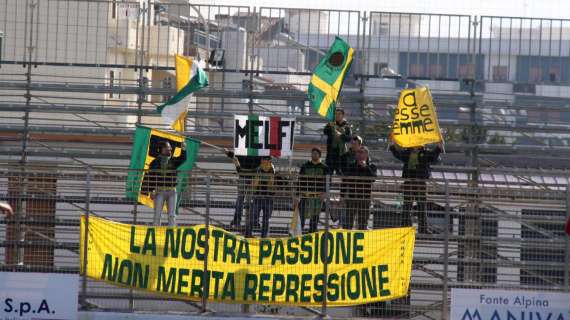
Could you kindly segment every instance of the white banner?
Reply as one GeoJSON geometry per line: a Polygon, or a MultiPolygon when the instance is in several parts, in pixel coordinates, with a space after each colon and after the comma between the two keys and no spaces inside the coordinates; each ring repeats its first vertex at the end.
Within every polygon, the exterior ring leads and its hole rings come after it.
{"type": "Polygon", "coordinates": [[[295,123],[295,119],[291,118],[271,117],[254,115],[244,116],[236,115],[234,118],[234,151],[236,155],[249,156],[270,156],[275,157],[288,156],[292,156],[293,150],[295,123]]]}
{"type": "Polygon", "coordinates": [[[451,320],[566,320],[570,320],[570,293],[556,292],[522,291],[475,289],[459,289],[453,288],[451,294],[451,320]]]}
{"type": "Polygon", "coordinates": [[[77,274],[33,273],[13,272],[0,272],[0,319],[34,320],[41,319],[77,319],[78,315],[78,294],[79,278],[77,274]]]}

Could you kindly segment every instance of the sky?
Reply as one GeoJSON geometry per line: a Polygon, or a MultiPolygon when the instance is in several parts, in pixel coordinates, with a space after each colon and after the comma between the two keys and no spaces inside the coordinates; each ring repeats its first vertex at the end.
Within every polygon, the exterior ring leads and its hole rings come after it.
{"type": "Polygon", "coordinates": [[[377,11],[454,14],[507,16],[514,17],[530,17],[564,19],[569,18],[570,6],[570,0],[443,0],[349,0],[314,0],[310,1],[302,0],[192,0],[192,4],[240,5],[262,7],[260,6],[299,8],[330,9],[344,10],[377,11]]]}

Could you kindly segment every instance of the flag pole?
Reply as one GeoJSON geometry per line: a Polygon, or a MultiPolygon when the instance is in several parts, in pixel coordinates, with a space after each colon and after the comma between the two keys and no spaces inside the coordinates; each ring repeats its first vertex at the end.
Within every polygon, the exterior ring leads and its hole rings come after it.
{"type": "Polygon", "coordinates": [[[211,147],[219,151],[225,152],[225,148],[220,147],[206,142],[204,141],[202,141],[200,142],[207,146],[211,147]]]}
{"type": "Polygon", "coordinates": [[[211,144],[202,140],[194,139],[200,141],[201,144],[208,146],[217,150],[225,153],[225,148],[217,146],[213,144],[211,144]]]}

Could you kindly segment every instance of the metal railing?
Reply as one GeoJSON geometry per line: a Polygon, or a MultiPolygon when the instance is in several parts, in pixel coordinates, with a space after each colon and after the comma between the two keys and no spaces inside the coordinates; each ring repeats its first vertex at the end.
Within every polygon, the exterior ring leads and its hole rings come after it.
{"type": "MultiPolygon", "coordinates": [[[[209,67],[210,87],[197,93],[187,125],[189,134],[227,139],[231,136],[233,114],[244,113],[294,115],[298,118],[300,138],[311,144],[322,140],[321,129],[324,121],[310,111],[305,93],[310,72],[336,35],[345,37],[356,50],[352,71],[345,83],[342,101],[358,133],[381,153],[398,93],[406,82],[396,79],[381,79],[380,70],[386,66],[430,86],[449,145],[447,150],[456,153],[474,149],[492,151],[489,160],[497,163],[502,151],[525,153],[527,158],[538,150],[551,150],[546,163],[556,163],[556,154],[567,154],[569,112],[565,88],[567,73],[560,61],[568,57],[570,47],[565,20],[387,12],[290,8],[194,5],[165,2],[66,1],[60,0],[36,1],[0,0],[0,30],[4,34],[0,57],[1,132],[7,136],[24,138],[20,146],[8,145],[4,154],[16,157],[22,154],[57,156],[56,152],[33,141],[36,135],[85,134],[128,137],[135,123],[156,127],[164,126],[155,111],[165,96],[173,96],[173,88],[162,88],[162,79],[173,76],[173,53],[191,55],[204,62],[216,48],[224,50],[224,63],[211,61],[209,67]],[[539,47],[528,52],[531,43],[540,43],[539,47]],[[201,36],[212,40],[195,42],[201,36]]],[[[85,156],[90,150],[82,150],[73,156],[85,156]]],[[[501,160],[511,161],[506,154],[501,160]]]]}
{"type": "MultiPolygon", "coordinates": [[[[376,229],[403,226],[412,221],[420,227],[415,247],[410,296],[388,304],[382,303],[344,308],[327,308],[319,310],[262,305],[253,306],[252,312],[306,315],[327,313],[332,316],[355,316],[378,317],[388,316],[446,318],[449,306],[448,293],[451,288],[501,288],[570,291],[569,280],[570,253],[567,248],[570,240],[563,235],[563,224],[570,211],[568,181],[551,183],[548,188],[521,180],[487,181],[476,186],[466,179],[440,179],[438,173],[425,185],[419,182],[410,190],[410,183],[396,177],[383,175],[381,170],[374,181],[335,176],[326,180],[324,192],[326,205],[317,209],[317,230],[347,227],[346,216],[355,213],[354,228],[376,229]],[[351,199],[351,190],[360,197],[367,186],[371,186],[370,201],[361,207],[353,201],[369,201],[365,198],[351,199]],[[416,197],[415,202],[409,203],[410,195],[420,195],[425,187],[425,199],[416,197]],[[420,228],[424,211],[427,218],[427,229],[420,228]],[[419,219],[409,217],[413,212],[419,219]]],[[[10,202],[16,210],[14,216],[3,216],[0,220],[0,267],[5,271],[79,272],[79,214],[92,215],[126,223],[152,224],[152,209],[134,203],[125,197],[126,170],[112,167],[78,167],[62,166],[47,168],[4,164],[0,170],[0,200],[10,202]]],[[[264,216],[251,213],[261,208],[256,203],[259,194],[247,181],[230,171],[193,171],[182,198],[178,225],[210,224],[243,235],[248,224],[253,225],[253,237],[259,237],[264,216]],[[241,223],[232,224],[241,193],[243,208],[241,223]]],[[[166,299],[147,293],[120,288],[84,277],[79,295],[84,308],[140,310],[162,310],[158,302],[166,299]]],[[[272,237],[288,236],[295,198],[307,199],[303,194],[306,184],[298,185],[300,178],[294,170],[276,171],[275,187],[268,196],[271,200],[270,212],[268,235],[272,237]]],[[[206,301],[192,305],[199,311],[207,309],[217,312],[243,312],[236,306],[206,301]]],[[[186,302],[170,301],[168,310],[192,311],[186,302]]],[[[310,220],[307,212],[304,231],[308,233],[310,220]]]]}
{"type": "Polygon", "coordinates": [[[405,12],[385,12],[372,7],[370,12],[364,11],[275,7],[252,8],[245,6],[223,5],[198,5],[164,1],[94,1],[68,0],[31,1],[1,0],[0,5],[0,29],[3,33],[2,64],[32,64],[36,67],[40,65],[161,70],[174,68],[174,53],[197,56],[202,60],[209,59],[210,52],[198,50],[225,49],[225,64],[212,64],[210,71],[270,73],[281,74],[309,74],[336,36],[344,37],[357,51],[352,73],[356,77],[378,77],[382,66],[388,66],[409,77],[444,80],[475,79],[485,81],[543,83],[568,83],[568,74],[561,62],[570,55],[570,40],[568,20],[560,19],[454,15],[405,12]]]}
{"type": "MultiPolygon", "coordinates": [[[[210,87],[197,93],[187,124],[188,134],[229,146],[234,113],[294,115],[298,121],[295,159],[277,164],[282,184],[274,199],[269,235],[286,236],[298,178],[291,168],[301,163],[310,147],[325,143],[321,134],[325,122],[310,111],[305,93],[311,71],[337,35],[346,39],[356,51],[352,69],[344,85],[342,101],[355,132],[362,135],[380,169],[372,188],[368,228],[381,228],[402,225],[401,167],[385,150],[391,114],[405,80],[381,78],[380,70],[386,66],[431,87],[445,133],[447,153],[427,186],[426,208],[429,233],[421,231],[417,240],[410,298],[395,302],[354,308],[327,308],[326,313],[335,316],[411,317],[446,318],[451,287],[491,287],[569,291],[569,242],[559,232],[569,209],[567,161],[569,157],[568,71],[564,63],[570,55],[569,21],[552,19],[385,12],[376,7],[366,11],[212,5],[189,5],[164,1],[0,0],[0,137],[0,198],[14,204],[16,215],[0,218],[0,267],[5,270],[22,271],[78,272],[79,213],[88,213],[127,223],[146,224],[152,222],[152,211],[125,198],[124,191],[130,140],[135,124],[165,129],[154,108],[174,91],[161,85],[163,79],[174,76],[174,54],[186,54],[204,62],[216,48],[223,50],[223,61],[212,61],[208,67],[210,87]],[[21,167],[10,164],[3,161],[20,161],[21,167]]],[[[226,158],[204,147],[183,199],[179,223],[185,225],[209,223],[239,233],[245,232],[246,211],[253,208],[246,196],[241,228],[231,227],[239,192],[239,180],[226,158]]],[[[161,310],[162,298],[83,278],[80,297],[84,308],[139,310],[161,310]]],[[[333,177],[328,186],[329,214],[319,213],[318,229],[338,227],[341,215],[349,209],[342,199],[343,178],[333,177]]],[[[321,311],[258,305],[253,312],[310,315],[321,311]]],[[[209,310],[233,312],[248,310],[234,305],[207,303],[209,310]]],[[[171,302],[169,310],[189,310],[185,302],[171,302]]],[[[192,304],[200,311],[207,306],[192,304]]]]}

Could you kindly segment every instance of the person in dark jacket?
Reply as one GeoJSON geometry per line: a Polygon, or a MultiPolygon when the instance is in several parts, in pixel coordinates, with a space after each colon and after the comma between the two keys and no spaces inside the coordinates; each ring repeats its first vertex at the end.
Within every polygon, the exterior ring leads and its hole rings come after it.
{"type": "Polygon", "coordinates": [[[340,159],[341,161],[341,171],[346,170],[346,168],[352,167],[356,165],[357,161],[357,154],[360,149],[361,149],[363,142],[362,138],[359,136],[354,135],[350,140],[350,143],[349,150],[342,155],[340,159]]]}
{"type": "MultiPolygon", "coordinates": [[[[341,163],[341,175],[345,176],[348,169],[357,165],[357,152],[361,149],[363,142],[362,138],[359,136],[353,136],[350,141],[349,150],[342,155],[340,159],[341,163]]],[[[346,207],[340,209],[339,215],[340,221],[340,225],[346,225],[347,214],[346,207]]],[[[343,190],[344,183],[341,186],[341,194],[340,192],[341,199],[341,203],[346,204],[346,199],[343,197],[348,193],[343,190]]],[[[343,178],[343,183],[345,179],[343,178]]]]}
{"type": "MultiPolygon", "coordinates": [[[[256,170],[252,183],[253,195],[252,206],[252,210],[250,210],[250,221],[260,221],[261,210],[263,214],[261,233],[261,237],[267,237],[269,230],[269,220],[272,214],[273,206],[273,200],[275,193],[275,169],[272,163],[272,159],[269,155],[265,157],[262,157],[260,166],[256,170]]],[[[246,235],[251,236],[252,230],[252,225],[250,224],[248,233],[248,228],[246,228],[246,235]]]]}
{"type": "Polygon", "coordinates": [[[327,151],[325,163],[331,171],[331,173],[335,172],[340,175],[341,163],[340,157],[347,151],[346,143],[348,143],[352,136],[352,131],[351,126],[344,117],[344,110],[338,107],[335,112],[335,121],[327,124],[324,129],[324,133],[327,137],[327,151]]]}
{"type": "Polygon", "coordinates": [[[300,199],[299,208],[301,227],[304,231],[305,221],[306,218],[310,218],[309,231],[311,233],[317,231],[317,227],[322,206],[322,202],[324,198],[326,190],[326,175],[329,174],[329,168],[321,162],[321,149],[314,147],[311,152],[311,160],[302,165],[299,172],[299,179],[298,183],[300,199]]]}
{"type": "Polygon", "coordinates": [[[186,145],[182,143],[182,151],[180,156],[175,158],[172,155],[173,149],[168,141],[161,141],[158,145],[159,154],[149,165],[148,172],[145,177],[143,185],[143,192],[148,193],[154,201],[154,212],[153,225],[160,226],[161,215],[163,210],[164,202],[167,206],[168,220],[168,226],[176,226],[176,218],[177,196],[176,190],[177,178],[177,168],[186,161],[186,145]]]}
{"type": "MultiPolygon", "coordinates": [[[[261,158],[261,163],[258,168],[256,168],[252,174],[252,208],[248,211],[249,217],[245,233],[246,237],[251,237],[253,233],[253,226],[256,225],[260,217],[261,211],[263,211],[263,215],[261,233],[261,237],[267,237],[269,230],[269,220],[272,214],[273,206],[273,200],[275,189],[275,170],[270,156],[265,156],[261,158]]],[[[237,157],[232,158],[239,173],[241,166],[237,157]]]]}
{"type": "Polygon", "coordinates": [[[238,227],[241,225],[241,221],[243,214],[244,205],[250,208],[250,198],[245,195],[251,193],[251,185],[253,174],[260,164],[260,157],[256,156],[235,156],[234,152],[226,149],[226,155],[231,159],[237,158],[240,165],[239,167],[235,166],[238,173],[238,184],[237,189],[238,193],[234,212],[234,216],[231,222],[231,226],[238,227]]]}
{"type": "Polygon", "coordinates": [[[396,158],[403,162],[402,177],[404,180],[402,187],[403,198],[402,217],[402,226],[412,226],[412,210],[414,199],[418,207],[418,228],[420,233],[427,233],[427,222],[426,203],[427,199],[426,192],[426,181],[431,177],[431,165],[438,161],[442,150],[440,144],[434,150],[429,150],[424,147],[408,148],[401,148],[395,145],[391,145],[390,150],[396,158]]]}
{"type": "Polygon", "coordinates": [[[371,200],[372,186],[377,175],[377,167],[373,164],[369,164],[369,152],[367,148],[362,146],[357,153],[356,164],[348,167],[344,169],[343,174],[348,178],[343,179],[343,184],[342,191],[346,206],[346,217],[342,223],[342,227],[349,230],[353,228],[355,217],[357,222],[357,229],[366,231],[369,218],[371,200]]]}

